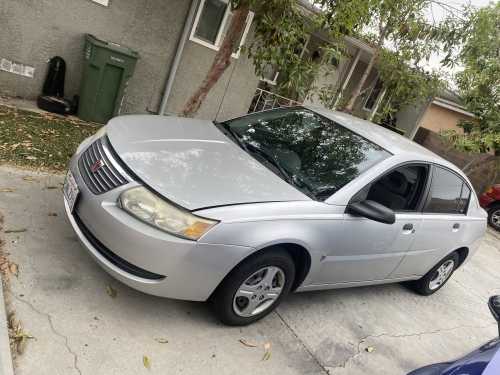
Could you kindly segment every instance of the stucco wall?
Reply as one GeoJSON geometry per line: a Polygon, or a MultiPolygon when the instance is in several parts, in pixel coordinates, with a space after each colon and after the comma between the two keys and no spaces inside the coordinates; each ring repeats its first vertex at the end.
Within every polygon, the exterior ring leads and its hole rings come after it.
{"type": "MultiPolygon", "coordinates": [[[[82,70],[84,35],[89,32],[99,38],[122,44],[138,51],[141,56],[134,75],[130,81],[121,113],[135,113],[156,112],[159,108],[167,76],[190,4],[189,0],[111,0],[108,8],[87,0],[0,0],[0,57],[36,67],[35,76],[31,79],[0,71],[0,93],[34,100],[40,94],[46,74],[48,59],[59,54],[67,63],[65,97],[71,97],[79,92],[82,70]]],[[[242,54],[239,59],[233,59],[233,63],[210,94],[197,116],[209,119],[224,119],[246,113],[258,83],[252,63],[242,54]]],[[[215,54],[211,49],[189,41],[186,46],[167,110],[176,114],[202,80],[209,68],[215,54]]]]}
{"type": "Polygon", "coordinates": [[[31,79],[0,71],[0,93],[27,98],[36,98],[40,93],[46,73],[48,59],[56,55],[63,57],[67,62],[66,81],[66,96],[70,97],[79,91],[81,76],[84,34],[91,33],[100,38],[125,45],[138,51],[141,57],[134,75],[130,82],[124,105],[124,112],[145,112],[149,110],[156,110],[175,48],[185,20],[190,2],[185,0],[112,0],[109,7],[105,7],[88,0],[0,0],[0,56],[36,67],[35,77],[31,79]]]}
{"type": "MultiPolygon", "coordinates": [[[[238,59],[232,57],[232,63],[214,87],[204,102],[197,116],[201,118],[223,120],[247,113],[258,84],[258,79],[254,72],[254,65],[245,54],[241,53],[238,59]]],[[[167,108],[169,112],[176,113],[180,112],[186,100],[192,95],[204,78],[211,65],[216,52],[204,46],[189,40],[185,48],[167,108]]]]}
{"type": "Polygon", "coordinates": [[[442,130],[453,129],[459,131],[463,131],[460,127],[456,127],[460,120],[472,120],[472,118],[468,116],[461,114],[434,104],[431,104],[427,109],[420,123],[420,127],[422,127],[438,133],[442,130]]]}
{"type": "Polygon", "coordinates": [[[411,139],[413,138],[417,130],[417,125],[423,115],[424,111],[427,106],[429,101],[428,100],[422,102],[409,105],[406,106],[396,113],[396,127],[405,130],[405,136],[411,139]]]}

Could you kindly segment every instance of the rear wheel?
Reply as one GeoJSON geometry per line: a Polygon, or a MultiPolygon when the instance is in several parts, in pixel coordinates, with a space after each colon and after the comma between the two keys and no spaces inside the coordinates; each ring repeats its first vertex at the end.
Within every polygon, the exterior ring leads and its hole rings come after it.
{"type": "Polygon", "coordinates": [[[235,268],[218,287],[211,300],[213,309],[218,318],[224,323],[230,325],[247,325],[264,317],[276,308],[284,297],[290,292],[295,276],[295,265],[291,257],[285,250],[277,248],[266,250],[249,258],[235,268]]]}
{"type": "Polygon", "coordinates": [[[498,231],[500,231],[500,204],[496,204],[488,210],[488,221],[489,225],[498,231]]]}
{"type": "Polygon", "coordinates": [[[439,262],[436,266],[420,279],[409,284],[411,288],[421,295],[427,296],[436,292],[444,286],[458,266],[459,262],[459,257],[456,251],[439,262]]]}

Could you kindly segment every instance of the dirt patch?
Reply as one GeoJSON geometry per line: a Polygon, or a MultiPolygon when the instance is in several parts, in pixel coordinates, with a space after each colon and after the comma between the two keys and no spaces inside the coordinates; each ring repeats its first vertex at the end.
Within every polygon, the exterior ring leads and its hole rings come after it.
{"type": "Polygon", "coordinates": [[[61,171],[65,169],[69,160],[82,140],[93,134],[99,129],[100,125],[89,123],[73,118],[68,118],[47,113],[37,113],[0,105],[0,163],[17,165],[49,171],[61,171]]]}

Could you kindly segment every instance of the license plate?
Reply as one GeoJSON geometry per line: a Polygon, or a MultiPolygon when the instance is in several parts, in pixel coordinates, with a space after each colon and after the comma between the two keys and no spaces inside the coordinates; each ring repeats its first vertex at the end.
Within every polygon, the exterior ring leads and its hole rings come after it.
{"type": "Polygon", "coordinates": [[[71,171],[68,171],[65,180],[63,190],[64,195],[68,203],[71,212],[73,212],[73,210],[79,194],[79,189],[77,184],[73,176],[71,171]]]}

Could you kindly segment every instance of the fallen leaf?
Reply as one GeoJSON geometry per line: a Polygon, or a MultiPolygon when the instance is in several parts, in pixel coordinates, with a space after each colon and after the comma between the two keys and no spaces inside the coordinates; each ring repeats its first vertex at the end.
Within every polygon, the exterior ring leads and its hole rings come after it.
{"type": "Polygon", "coordinates": [[[168,340],[164,338],[155,338],[155,341],[161,344],[165,344],[168,343],[168,340]]]}
{"type": "Polygon", "coordinates": [[[15,191],[14,189],[10,188],[2,188],[1,187],[0,192],[6,193],[10,193],[15,191]]]}
{"type": "Polygon", "coordinates": [[[239,342],[245,346],[250,347],[256,347],[258,346],[252,343],[250,343],[243,339],[240,339],[239,342]]]}
{"type": "Polygon", "coordinates": [[[9,230],[5,230],[5,233],[22,233],[27,231],[26,227],[21,229],[15,229],[9,230]]]}
{"type": "Polygon", "coordinates": [[[14,263],[10,263],[9,268],[10,272],[15,276],[17,277],[18,276],[19,268],[18,270],[18,265],[14,263]]]}
{"type": "Polygon", "coordinates": [[[366,352],[371,353],[375,351],[375,348],[371,346],[370,346],[366,348],[365,349],[366,352]]]}
{"type": "Polygon", "coordinates": [[[151,362],[148,356],[144,355],[143,358],[143,363],[144,367],[148,369],[149,371],[151,368],[151,362]]]}
{"type": "Polygon", "coordinates": [[[271,355],[271,350],[270,352],[271,346],[271,345],[269,342],[264,344],[264,348],[265,352],[262,358],[262,361],[266,361],[270,359],[271,355]]]}
{"type": "Polygon", "coordinates": [[[34,339],[34,336],[26,333],[23,329],[21,322],[16,320],[14,313],[10,313],[8,317],[8,332],[10,340],[11,347],[20,355],[24,353],[28,339],[34,339]]]}
{"type": "Polygon", "coordinates": [[[24,176],[22,179],[25,181],[34,182],[32,181],[37,181],[36,179],[31,176],[24,176]]]}
{"type": "Polygon", "coordinates": [[[109,296],[113,298],[116,298],[117,294],[117,292],[114,288],[109,285],[106,286],[106,291],[109,296]]]}
{"type": "Polygon", "coordinates": [[[22,336],[18,342],[17,345],[17,353],[21,355],[24,353],[26,346],[27,342],[27,338],[24,336],[22,336]]]}

